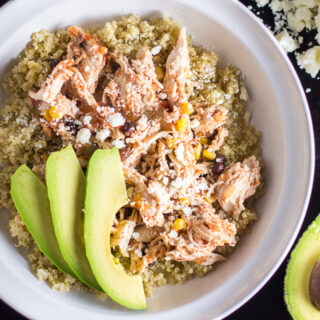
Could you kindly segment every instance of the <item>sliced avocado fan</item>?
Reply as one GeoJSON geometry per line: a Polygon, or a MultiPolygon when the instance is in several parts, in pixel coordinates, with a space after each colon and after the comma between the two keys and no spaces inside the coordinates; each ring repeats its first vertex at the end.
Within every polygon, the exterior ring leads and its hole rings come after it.
{"type": "Polygon", "coordinates": [[[16,171],[11,178],[11,195],[16,208],[24,223],[27,229],[33,237],[41,252],[60,270],[73,276],[74,274],[64,259],[61,253],[55,234],[50,209],[49,201],[46,188],[43,182],[25,165],[21,165],[16,171]]]}
{"type": "Polygon", "coordinates": [[[92,272],[85,253],[83,234],[83,215],[82,211],[84,204],[85,176],[71,145],[69,146],[57,152],[53,152],[48,158],[46,166],[46,179],[51,211],[55,232],[63,257],[78,278],[92,288],[102,291],[92,272]]]}
{"type": "Polygon", "coordinates": [[[118,149],[114,148],[112,149],[95,151],[88,164],[86,185],[85,204],[84,234],[86,251],[91,268],[97,280],[102,288],[113,300],[122,305],[132,309],[142,309],[146,308],[146,304],[142,280],[141,276],[133,276],[126,273],[120,264],[116,264],[110,248],[110,238],[111,226],[115,215],[121,207],[127,203],[127,194],[118,149]]]}
{"type": "Polygon", "coordinates": [[[291,254],[290,260],[287,267],[284,286],[284,298],[291,316],[296,320],[307,320],[311,319],[313,320],[320,319],[320,312],[311,302],[309,291],[309,281],[312,270],[315,264],[320,257],[320,214],[304,233],[298,242],[291,254]]]}

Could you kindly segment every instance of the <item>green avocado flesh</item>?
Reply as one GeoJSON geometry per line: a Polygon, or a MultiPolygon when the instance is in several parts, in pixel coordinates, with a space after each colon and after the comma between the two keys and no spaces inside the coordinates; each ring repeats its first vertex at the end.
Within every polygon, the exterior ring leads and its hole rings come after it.
{"type": "Polygon", "coordinates": [[[320,312],[311,302],[309,294],[309,281],[311,272],[315,263],[320,257],[320,214],[305,232],[292,252],[286,273],[284,291],[286,304],[291,315],[295,320],[307,320],[311,319],[313,320],[320,319],[320,312]]]}
{"type": "Polygon", "coordinates": [[[94,275],[102,288],[113,300],[122,305],[132,309],[142,309],[146,308],[145,296],[141,277],[129,275],[125,272],[120,264],[115,264],[110,245],[110,235],[112,222],[117,211],[127,203],[127,194],[118,149],[114,148],[112,149],[95,151],[88,164],[86,185],[85,206],[84,237],[87,256],[94,275]]]}
{"type": "Polygon", "coordinates": [[[62,256],[55,234],[50,209],[49,201],[46,188],[44,184],[26,165],[21,165],[16,171],[11,178],[11,195],[19,214],[26,227],[33,237],[39,248],[57,268],[64,272],[74,276],[74,274],[62,256]]]}
{"type": "Polygon", "coordinates": [[[65,260],[78,278],[89,286],[97,290],[101,290],[90,268],[88,261],[86,257],[83,236],[83,216],[82,211],[84,204],[85,178],[83,171],[75,154],[70,144],[69,146],[57,152],[53,152],[48,158],[46,166],[46,179],[51,211],[55,232],[59,245],[60,249],[65,260]]]}

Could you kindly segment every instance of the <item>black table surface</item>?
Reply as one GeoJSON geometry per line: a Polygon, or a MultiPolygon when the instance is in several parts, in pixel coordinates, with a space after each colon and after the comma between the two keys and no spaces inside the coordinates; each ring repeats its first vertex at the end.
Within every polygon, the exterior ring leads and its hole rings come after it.
{"type": "MultiPolygon", "coordinates": [[[[278,319],[285,320],[291,318],[287,311],[283,297],[283,282],[286,268],[289,257],[288,255],[278,270],[264,287],[247,303],[227,318],[226,320],[258,320],[271,319],[276,320],[278,319]]],[[[304,89],[310,88],[311,92],[307,93],[307,97],[309,104],[313,122],[315,136],[316,154],[316,165],[315,176],[312,194],[308,209],[307,214],[298,237],[300,237],[307,227],[314,219],[320,211],[320,156],[318,148],[320,136],[319,132],[320,122],[320,80],[313,79],[307,74],[297,67],[293,54],[290,54],[289,56],[296,69],[302,83],[304,89]]],[[[0,319],[13,319],[22,320],[26,318],[19,314],[0,300],[0,319]]],[[[259,9],[259,15],[264,21],[270,25],[272,24],[272,16],[269,8],[259,9]]],[[[256,12],[255,0],[240,0],[245,6],[252,6],[254,11],[256,12]]],[[[0,0],[0,6],[7,2],[9,0],[0,0]]],[[[314,32],[309,35],[311,41],[314,36],[314,32]]]]}

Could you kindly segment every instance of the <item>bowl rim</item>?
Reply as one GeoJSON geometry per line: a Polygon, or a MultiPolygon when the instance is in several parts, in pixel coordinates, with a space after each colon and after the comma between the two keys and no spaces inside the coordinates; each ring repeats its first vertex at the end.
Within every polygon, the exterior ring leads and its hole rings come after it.
{"type": "Polygon", "coordinates": [[[272,43],[284,61],[293,79],[301,99],[307,124],[308,134],[308,140],[310,149],[309,156],[309,161],[308,184],[304,201],[299,219],[286,246],[286,248],[278,258],[277,261],[269,271],[264,276],[254,289],[245,296],[237,303],[220,315],[222,319],[230,315],[246,303],[260,291],[277,271],[293,246],[295,241],[297,238],[306,215],[310,200],[313,188],[315,169],[315,143],[313,123],[307,98],[301,82],[296,70],[293,65],[288,56],[279,43],[271,31],[264,25],[263,21],[259,18],[241,2],[236,0],[230,0],[242,11],[246,11],[249,17],[254,20],[260,29],[264,30],[265,34],[272,43]]]}
{"type": "MultiPolygon", "coordinates": [[[[300,230],[306,214],[313,186],[315,163],[315,146],[313,125],[309,107],[304,90],[295,69],[287,55],[283,50],[276,39],[268,28],[264,25],[262,21],[251,12],[247,7],[237,0],[229,0],[234,6],[248,17],[260,30],[266,36],[282,59],[287,67],[299,95],[303,109],[306,122],[306,128],[308,133],[309,161],[308,173],[306,181],[308,181],[307,187],[305,191],[305,197],[298,221],[292,233],[282,254],[277,258],[275,263],[256,285],[255,287],[242,297],[239,301],[222,313],[219,317],[223,318],[229,315],[239,308],[254,296],[267,282],[277,270],[287,255],[294,243],[300,230]]],[[[36,3],[40,0],[34,0],[31,4],[29,0],[10,0],[0,8],[0,20],[4,19],[8,20],[7,14],[15,12],[24,13],[23,9],[25,5],[32,6],[37,9],[36,3]]],[[[29,313],[25,313],[23,305],[14,299],[14,296],[7,296],[4,290],[0,290],[0,298],[18,312],[27,316],[33,316],[29,313]]],[[[202,3],[209,3],[209,0],[200,0],[197,6],[190,0],[175,0],[172,2],[182,3],[196,7],[202,3]]],[[[60,3],[64,0],[47,0],[46,3],[60,3]]],[[[0,40],[5,36],[5,30],[0,31],[0,40]]],[[[11,20],[12,31],[13,33],[16,25],[11,20]]],[[[179,306],[176,310],[183,308],[183,306],[179,306]]]]}

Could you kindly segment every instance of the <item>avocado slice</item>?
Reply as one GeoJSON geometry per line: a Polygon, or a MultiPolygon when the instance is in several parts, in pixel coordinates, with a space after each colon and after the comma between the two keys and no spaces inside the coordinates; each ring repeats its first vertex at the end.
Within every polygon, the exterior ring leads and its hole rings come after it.
{"type": "Polygon", "coordinates": [[[16,171],[11,178],[11,195],[19,214],[26,227],[34,239],[42,253],[46,255],[49,260],[60,270],[73,276],[74,274],[64,259],[61,253],[55,234],[50,209],[49,201],[46,188],[43,182],[25,165],[21,165],[16,171]]]}
{"type": "Polygon", "coordinates": [[[111,299],[124,306],[133,309],[142,309],[146,308],[145,296],[141,277],[127,274],[119,263],[116,264],[110,248],[110,238],[111,226],[115,215],[121,207],[128,203],[125,183],[118,149],[114,148],[112,149],[95,151],[89,162],[87,172],[85,203],[84,237],[87,256],[93,272],[98,282],[105,292],[109,295],[111,299]]]}
{"type": "Polygon", "coordinates": [[[312,304],[309,293],[309,281],[312,270],[315,264],[320,257],[320,214],[304,233],[298,242],[291,254],[290,260],[288,264],[285,278],[284,291],[284,298],[291,316],[296,320],[314,319],[312,320],[320,319],[320,311],[312,304]]]}
{"type": "Polygon", "coordinates": [[[48,194],[55,232],[59,245],[60,249],[65,260],[79,279],[94,289],[101,290],[91,270],[86,257],[83,236],[83,216],[82,211],[84,204],[85,178],[83,171],[75,154],[70,144],[69,146],[57,152],[52,152],[47,161],[46,168],[46,178],[48,194]]]}

